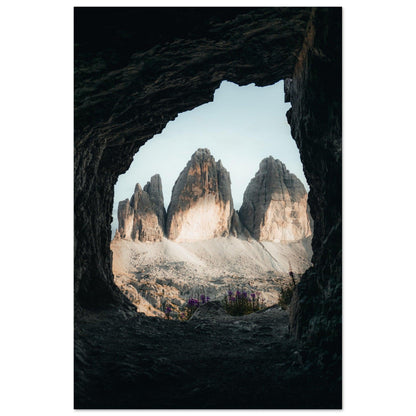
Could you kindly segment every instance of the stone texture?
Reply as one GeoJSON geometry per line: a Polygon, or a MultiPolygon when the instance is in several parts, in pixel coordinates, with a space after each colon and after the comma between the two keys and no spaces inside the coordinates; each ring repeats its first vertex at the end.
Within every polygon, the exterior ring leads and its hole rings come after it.
{"type": "Polygon", "coordinates": [[[237,237],[241,239],[250,239],[251,237],[250,233],[241,221],[239,217],[238,212],[234,210],[231,221],[230,234],[231,235],[235,237],[237,237]]]}
{"type": "Polygon", "coordinates": [[[307,204],[307,193],[302,183],[295,175],[290,173],[282,162],[270,156],[261,161],[259,170],[249,184],[244,194],[243,203],[239,211],[239,217],[254,238],[260,241],[298,241],[311,235],[307,204]]]}
{"type": "Polygon", "coordinates": [[[245,316],[228,316],[217,302],[211,302],[202,306],[190,321],[182,322],[151,317],[139,314],[127,320],[112,311],[88,316],[76,325],[74,389],[74,408],[79,409],[276,409],[284,408],[317,409],[339,406],[332,395],[333,385],[315,373],[306,370],[299,358],[299,351],[294,339],[288,336],[288,313],[275,307],[245,316]]]}
{"type": "Polygon", "coordinates": [[[127,199],[119,203],[118,212],[118,220],[119,224],[118,231],[121,238],[126,239],[130,239],[134,241],[149,242],[161,241],[164,235],[165,211],[163,203],[163,197],[161,179],[159,175],[154,175],[143,190],[139,184],[136,184],[135,190],[130,200],[127,199]]]}
{"type": "MultiPolygon", "coordinates": [[[[290,243],[258,242],[253,239],[229,237],[207,240],[179,243],[166,239],[160,242],[141,244],[121,239],[112,241],[111,246],[113,257],[113,271],[116,283],[122,291],[131,286],[143,296],[143,290],[149,291],[143,286],[138,286],[138,282],[148,283],[152,281],[164,287],[164,293],[157,286],[152,289],[155,299],[163,297],[167,300],[179,299],[172,291],[175,287],[180,291],[181,305],[184,306],[190,297],[203,293],[211,298],[221,300],[230,288],[238,285],[238,288],[254,292],[261,292],[267,307],[279,302],[281,287],[288,275],[289,271],[293,271],[298,277],[311,266],[310,238],[290,243]]],[[[147,300],[157,307],[154,301],[147,296],[147,300]]],[[[135,300],[129,295],[130,301],[135,300]]]]}
{"type": "Polygon", "coordinates": [[[172,195],[167,214],[166,233],[168,238],[177,242],[205,240],[229,235],[233,210],[233,203],[231,193],[231,184],[229,172],[223,167],[221,161],[216,162],[208,149],[198,149],[192,156],[186,167],[180,174],[172,190],[172,195]]]}
{"type": "Polygon", "coordinates": [[[295,292],[290,311],[290,325],[291,333],[311,345],[310,352],[314,355],[313,360],[322,364],[326,372],[336,378],[336,384],[340,390],[342,342],[342,55],[342,12],[341,8],[316,8],[312,12],[308,26],[303,47],[299,55],[290,86],[290,99],[292,107],[287,113],[292,135],[299,149],[305,175],[310,186],[309,199],[310,212],[314,220],[313,227],[314,236],[312,242],[314,267],[309,269],[303,276],[295,292]]]}
{"type": "Polygon", "coordinates": [[[118,227],[117,231],[121,238],[128,239],[132,238],[133,223],[134,215],[134,211],[130,204],[130,200],[128,199],[119,202],[118,210],[117,214],[118,218],[118,227]]]}
{"type": "Polygon", "coordinates": [[[154,210],[158,218],[158,222],[161,229],[164,230],[165,228],[166,211],[164,206],[164,202],[161,177],[157,174],[152,176],[149,182],[144,186],[143,190],[148,194],[154,210]]]}

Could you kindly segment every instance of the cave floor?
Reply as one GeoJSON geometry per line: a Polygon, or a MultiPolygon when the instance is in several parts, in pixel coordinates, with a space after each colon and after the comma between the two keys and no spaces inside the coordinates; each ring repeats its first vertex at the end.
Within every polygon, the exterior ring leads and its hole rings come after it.
{"type": "Polygon", "coordinates": [[[339,403],[331,398],[330,387],[320,376],[312,375],[302,360],[295,341],[288,334],[288,314],[276,306],[244,317],[232,317],[226,314],[215,301],[211,306],[202,309],[189,321],[184,322],[148,317],[142,314],[126,315],[120,311],[107,311],[99,313],[87,313],[75,321],[75,408],[107,408],[111,409],[142,408],[154,409],[197,408],[251,409],[276,408],[339,408],[339,403]]]}

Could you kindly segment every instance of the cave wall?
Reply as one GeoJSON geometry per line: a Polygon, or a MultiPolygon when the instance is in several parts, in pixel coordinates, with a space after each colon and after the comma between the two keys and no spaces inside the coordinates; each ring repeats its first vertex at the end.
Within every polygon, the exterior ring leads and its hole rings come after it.
{"type": "Polygon", "coordinates": [[[254,83],[262,87],[286,78],[286,96],[293,106],[287,115],[293,137],[298,145],[306,177],[310,186],[309,202],[311,214],[314,220],[313,266],[301,279],[291,309],[291,332],[296,336],[320,346],[327,351],[320,359],[327,360],[329,354],[340,359],[341,347],[341,178],[341,8],[180,8],[155,10],[151,8],[135,9],[96,11],[86,8],[75,8],[75,96],[74,183],[75,291],[74,295],[76,311],[83,308],[103,308],[113,305],[123,308],[132,307],[113,282],[110,245],[114,186],[119,175],[127,170],[140,147],[180,113],[212,100],[215,90],[224,79],[243,85],[254,83]]]}
{"type": "Polygon", "coordinates": [[[294,70],[293,79],[286,82],[286,94],[292,105],[286,116],[291,127],[291,133],[297,144],[310,190],[308,198],[311,214],[314,220],[313,255],[312,262],[314,266],[304,274],[295,292],[290,311],[290,330],[298,339],[302,339],[316,350],[319,363],[328,371],[340,378],[341,370],[342,336],[342,45],[342,8],[323,9],[319,8],[312,12],[304,43],[294,70]]]}
{"type": "Polygon", "coordinates": [[[75,8],[75,15],[74,168],[74,289],[75,308],[99,308],[122,304],[129,308],[128,302],[113,283],[110,248],[112,211],[114,188],[118,176],[129,168],[134,155],[147,140],[162,131],[166,124],[180,113],[211,101],[215,90],[224,79],[242,85],[253,83],[259,86],[269,85],[292,75],[297,55],[302,46],[306,27],[311,12],[310,8],[184,8],[163,9],[144,8],[106,9],[75,8]]]}

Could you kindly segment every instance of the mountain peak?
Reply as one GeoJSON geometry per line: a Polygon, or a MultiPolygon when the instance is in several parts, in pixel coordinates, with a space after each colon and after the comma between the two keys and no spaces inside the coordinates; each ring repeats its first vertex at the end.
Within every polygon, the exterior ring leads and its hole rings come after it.
{"type": "Polygon", "coordinates": [[[161,179],[159,174],[153,176],[143,189],[139,183],[136,184],[134,192],[130,200],[127,199],[119,203],[118,211],[119,233],[121,238],[128,239],[135,241],[159,241],[164,237],[165,217],[166,213],[164,207],[161,179]]]}
{"type": "Polygon", "coordinates": [[[249,184],[244,194],[244,200],[239,212],[240,219],[256,240],[285,241],[296,241],[311,235],[311,230],[307,205],[307,193],[301,181],[287,169],[285,165],[279,160],[270,156],[260,161],[259,170],[249,184]]]}
{"type": "Polygon", "coordinates": [[[229,172],[222,166],[221,162],[217,163],[209,150],[200,148],[192,155],[185,168],[180,174],[173,187],[171,201],[168,208],[167,219],[167,238],[178,241],[191,241],[207,239],[229,235],[233,206],[231,191],[231,184],[229,172]]]}

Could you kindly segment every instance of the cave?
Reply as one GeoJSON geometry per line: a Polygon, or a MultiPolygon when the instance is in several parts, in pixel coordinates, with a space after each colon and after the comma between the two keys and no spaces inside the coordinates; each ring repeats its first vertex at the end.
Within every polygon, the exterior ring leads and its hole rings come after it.
{"type": "MultiPolygon", "coordinates": [[[[303,408],[341,408],[342,298],[342,143],[342,109],[341,8],[75,8],[74,119],[74,267],[75,349],[75,407],[80,408],[110,407],[98,401],[99,394],[86,381],[83,370],[93,367],[93,358],[85,350],[77,334],[85,330],[85,321],[91,316],[115,316],[119,319],[135,319],[135,309],[113,282],[110,245],[114,186],[119,175],[127,170],[139,148],[179,114],[212,100],[214,92],[224,80],[240,85],[266,86],[285,80],[285,98],[292,106],[287,114],[292,136],[298,146],[306,178],[310,187],[309,204],[314,226],[312,267],[303,275],[293,298],[290,310],[290,336],[305,347],[302,361],[314,363],[303,371],[311,371],[319,382],[306,388],[306,398],[299,406],[303,408]]],[[[296,408],[292,399],[274,399],[263,398],[265,408],[296,408]]],[[[142,407],[147,405],[120,400],[114,407],[142,407]]],[[[301,376],[292,391],[305,391],[301,376]]],[[[195,406],[193,399],[187,402],[190,407],[195,406]]],[[[176,402],[171,407],[184,407],[176,402]]],[[[208,407],[223,406],[219,402],[208,407]]]]}

